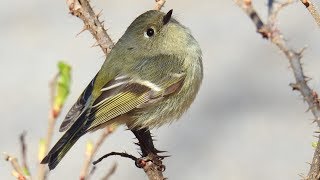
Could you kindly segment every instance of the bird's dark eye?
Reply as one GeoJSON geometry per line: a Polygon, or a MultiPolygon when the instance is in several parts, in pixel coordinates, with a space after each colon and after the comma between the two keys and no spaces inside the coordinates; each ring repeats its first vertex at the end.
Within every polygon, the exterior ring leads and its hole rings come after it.
{"type": "Polygon", "coordinates": [[[149,37],[153,36],[154,34],[154,29],[152,28],[148,28],[146,31],[146,35],[149,37]]]}

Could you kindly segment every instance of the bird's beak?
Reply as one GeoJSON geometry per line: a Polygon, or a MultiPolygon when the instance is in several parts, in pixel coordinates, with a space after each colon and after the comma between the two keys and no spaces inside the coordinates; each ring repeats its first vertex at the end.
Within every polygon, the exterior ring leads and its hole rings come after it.
{"type": "Polygon", "coordinates": [[[170,20],[172,15],[173,9],[171,9],[163,18],[163,25],[166,25],[170,20]]]}

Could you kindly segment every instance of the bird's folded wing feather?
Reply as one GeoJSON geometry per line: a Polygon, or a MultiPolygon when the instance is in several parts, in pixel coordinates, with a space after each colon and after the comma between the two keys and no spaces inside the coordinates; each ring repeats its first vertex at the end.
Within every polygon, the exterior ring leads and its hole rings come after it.
{"type": "Polygon", "coordinates": [[[152,104],[157,102],[156,99],[160,99],[174,92],[179,89],[183,82],[184,76],[182,75],[178,77],[174,76],[166,86],[159,86],[150,82],[144,80],[132,79],[127,77],[123,77],[118,80],[116,79],[111,81],[104,86],[101,90],[101,94],[94,102],[88,117],[89,122],[92,121],[88,131],[94,130],[98,127],[117,117],[126,113],[136,108],[152,104]]]}
{"type": "Polygon", "coordinates": [[[60,127],[59,131],[61,132],[65,131],[70,128],[70,127],[78,118],[83,113],[84,113],[86,108],[89,104],[91,95],[93,90],[94,82],[96,78],[97,74],[95,77],[89,84],[80,96],[76,102],[69,111],[66,116],[60,127]]]}

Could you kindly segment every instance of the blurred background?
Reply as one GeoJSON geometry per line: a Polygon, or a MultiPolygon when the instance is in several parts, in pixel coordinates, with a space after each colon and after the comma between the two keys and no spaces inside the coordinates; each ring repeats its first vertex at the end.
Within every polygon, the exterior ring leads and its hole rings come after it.
{"type": "MultiPolygon", "coordinates": [[[[184,1],[168,0],[162,11],[174,9],[173,14],[180,22],[189,27],[202,47],[205,77],[199,95],[189,111],[176,123],[152,131],[156,138],[156,146],[161,150],[167,150],[171,156],[164,161],[167,168],[165,175],[170,179],[192,180],[196,179],[247,180],[285,180],[300,179],[299,174],[308,172],[310,166],[306,163],[311,161],[314,149],[310,144],[317,140],[312,136],[317,127],[312,122],[312,113],[305,113],[307,107],[299,93],[293,92],[288,85],[294,80],[287,60],[276,47],[258,35],[250,19],[233,1],[184,1]]],[[[82,29],[82,21],[70,15],[65,1],[7,0],[0,7],[0,67],[1,93],[0,110],[1,117],[0,136],[1,141],[0,150],[20,157],[20,147],[18,137],[23,130],[27,131],[28,159],[32,174],[36,176],[38,143],[40,138],[46,135],[49,104],[49,81],[57,71],[57,60],[64,60],[72,65],[73,82],[70,96],[57,123],[53,140],[54,144],[62,134],[58,132],[58,128],[67,111],[99,69],[104,60],[104,55],[99,47],[91,48],[95,41],[89,31],[76,36],[82,29]]],[[[319,29],[309,13],[301,3],[297,2],[282,10],[279,16],[279,26],[291,47],[296,48],[308,47],[303,57],[304,69],[307,75],[314,79],[308,84],[319,92],[320,78],[319,70],[320,66],[320,36],[319,29]]],[[[118,40],[132,20],[142,13],[154,7],[154,0],[91,0],[96,12],[103,10],[102,19],[114,41],[118,40]]],[[[85,144],[89,139],[96,140],[101,134],[98,132],[82,137],[65,157],[56,169],[49,174],[49,179],[78,179],[83,162],[85,150],[85,144]]],[[[98,179],[106,173],[114,162],[118,162],[118,168],[112,179],[146,179],[144,172],[136,167],[131,160],[116,157],[112,157],[99,163],[93,179],[98,179]]],[[[95,159],[108,152],[115,151],[124,151],[137,155],[138,148],[134,144],[133,134],[122,127],[109,137],[98,153],[95,159]]],[[[0,160],[0,179],[14,179],[10,174],[12,168],[8,162],[0,160]]],[[[254,4],[263,19],[267,17],[267,1],[255,0],[254,4]]],[[[316,5],[320,7],[319,0],[316,5]]]]}

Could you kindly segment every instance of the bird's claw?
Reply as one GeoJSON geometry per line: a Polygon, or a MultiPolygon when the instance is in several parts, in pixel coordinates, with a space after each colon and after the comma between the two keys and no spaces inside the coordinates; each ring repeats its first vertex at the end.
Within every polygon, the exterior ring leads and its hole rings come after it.
{"type": "Polygon", "coordinates": [[[145,157],[138,158],[135,162],[136,167],[140,168],[144,168],[147,164],[149,162],[150,162],[156,165],[157,166],[157,170],[163,172],[164,172],[166,168],[164,164],[163,166],[161,159],[162,161],[165,157],[169,157],[167,156],[163,156],[153,155],[151,159],[149,156],[145,157]]]}

